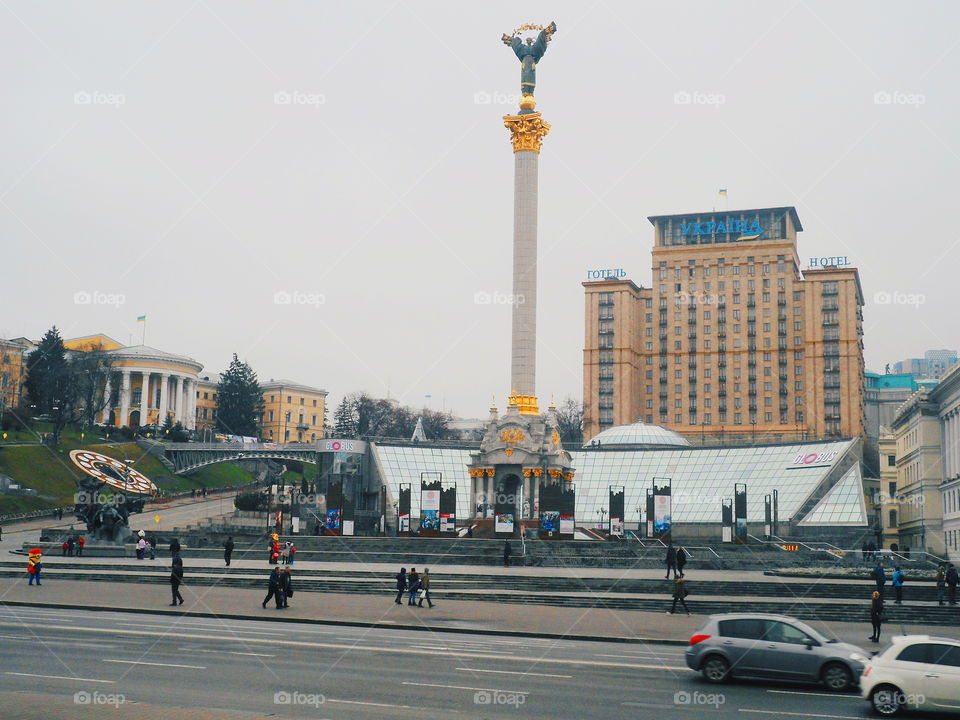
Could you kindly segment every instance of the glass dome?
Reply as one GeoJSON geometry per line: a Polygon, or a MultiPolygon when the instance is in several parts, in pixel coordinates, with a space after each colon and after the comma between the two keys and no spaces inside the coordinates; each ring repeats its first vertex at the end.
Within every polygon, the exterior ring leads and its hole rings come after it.
{"type": "Polygon", "coordinates": [[[608,428],[592,438],[590,442],[585,444],[584,449],[598,444],[602,447],[607,446],[636,446],[640,445],[659,446],[690,446],[690,442],[678,433],[658,425],[636,422],[636,423],[608,428]]]}

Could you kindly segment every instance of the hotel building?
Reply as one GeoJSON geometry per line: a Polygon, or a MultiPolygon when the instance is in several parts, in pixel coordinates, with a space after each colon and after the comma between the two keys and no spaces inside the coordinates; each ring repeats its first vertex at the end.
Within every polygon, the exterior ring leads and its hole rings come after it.
{"type": "Polygon", "coordinates": [[[654,229],[651,287],[642,287],[623,277],[585,282],[584,437],[588,440],[607,428],[639,421],[663,425],[695,441],[744,442],[854,438],[864,435],[865,423],[862,317],[863,296],[857,268],[829,264],[802,271],[796,241],[802,226],[794,206],[736,211],[656,216],[648,218],[654,229]]]}

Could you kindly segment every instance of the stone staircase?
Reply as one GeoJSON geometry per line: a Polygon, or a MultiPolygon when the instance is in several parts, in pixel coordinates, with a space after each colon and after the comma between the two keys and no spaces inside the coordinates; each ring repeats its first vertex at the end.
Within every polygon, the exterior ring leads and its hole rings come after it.
{"type": "MultiPolygon", "coordinates": [[[[568,607],[651,611],[662,612],[668,607],[672,582],[662,579],[632,579],[550,576],[482,575],[444,572],[436,567],[431,573],[433,598],[438,602],[458,600],[568,607]]],[[[858,581],[821,582],[697,581],[695,572],[687,573],[691,594],[687,602],[693,613],[758,612],[786,614],[803,619],[824,621],[869,622],[869,599],[873,583],[858,581]]],[[[58,562],[48,562],[43,572],[51,581],[74,580],[167,584],[169,575],[165,559],[134,564],[58,562]]],[[[395,593],[393,576],[362,570],[314,570],[294,564],[295,589],[306,592],[383,595],[385,603],[395,593]]],[[[960,627],[960,607],[936,605],[933,583],[915,583],[906,589],[907,605],[896,606],[891,602],[892,594],[888,589],[887,613],[893,626],[918,624],[960,627]]],[[[268,570],[264,568],[191,567],[188,559],[186,580],[190,585],[265,589],[268,570]]],[[[1,561],[0,578],[11,579],[24,576],[23,562],[1,561]]]]}

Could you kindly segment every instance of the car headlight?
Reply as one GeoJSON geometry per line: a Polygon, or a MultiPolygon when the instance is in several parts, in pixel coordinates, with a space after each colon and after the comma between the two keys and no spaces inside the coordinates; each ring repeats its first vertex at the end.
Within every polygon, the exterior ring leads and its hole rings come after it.
{"type": "Polygon", "coordinates": [[[863,663],[866,663],[870,660],[862,654],[858,653],[851,653],[848,659],[863,663]]]}

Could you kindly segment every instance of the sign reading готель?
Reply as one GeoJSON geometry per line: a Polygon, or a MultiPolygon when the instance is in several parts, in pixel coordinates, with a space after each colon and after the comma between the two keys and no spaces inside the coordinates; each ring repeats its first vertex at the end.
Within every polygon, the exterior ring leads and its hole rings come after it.
{"type": "Polygon", "coordinates": [[[627,277],[625,270],[621,268],[615,269],[587,270],[587,280],[594,280],[618,278],[623,278],[627,277]]]}

